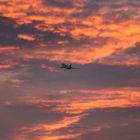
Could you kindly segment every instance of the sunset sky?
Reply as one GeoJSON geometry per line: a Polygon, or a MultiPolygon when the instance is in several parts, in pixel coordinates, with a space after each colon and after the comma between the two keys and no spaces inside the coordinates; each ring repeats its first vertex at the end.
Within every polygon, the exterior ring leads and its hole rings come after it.
{"type": "Polygon", "coordinates": [[[0,0],[0,140],[140,140],[140,0],[0,0]],[[74,67],[81,68],[70,70],[60,69],[60,63],[72,63],[74,67]]]}

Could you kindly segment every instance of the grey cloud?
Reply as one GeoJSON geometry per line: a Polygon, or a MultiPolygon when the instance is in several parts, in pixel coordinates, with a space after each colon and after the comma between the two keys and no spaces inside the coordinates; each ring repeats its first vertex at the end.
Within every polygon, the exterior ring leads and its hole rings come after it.
{"type": "Polygon", "coordinates": [[[73,0],[68,0],[64,1],[58,0],[43,0],[43,1],[46,6],[50,6],[64,8],[73,8],[74,4],[73,6],[73,0]]]}
{"type": "Polygon", "coordinates": [[[45,123],[51,124],[49,123],[54,123],[59,120],[63,119],[64,116],[65,115],[58,112],[52,112],[50,108],[43,106],[40,109],[40,105],[28,104],[24,103],[17,103],[14,105],[6,105],[8,106],[1,105],[0,110],[0,114],[1,118],[0,123],[1,124],[0,127],[1,132],[0,139],[8,139],[9,136],[13,136],[16,135],[17,131],[18,130],[24,127],[30,127],[31,125],[35,125],[45,123]]]}
{"type": "Polygon", "coordinates": [[[138,55],[139,58],[140,52],[140,42],[136,42],[138,43],[135,43],[134,47],[126,49],[124,52],[124,54],[132,55],[135,54],[133,55],[138,55]]]}
{"type": "MultiPolygon", "coordinates": [[[[35,82],[30,83],[32,84],[39,87],[40,86],[42,87],[46,85],[47,86],[50,88],[62,89],[64,88],[73,89],[77,89],[81,88],[81,86],[86,89],[102,88],[121,87],[139,87],[139,83],[129,83],[132,79],[136,81],[139,79],[138,70],[139,72],[139,67],[129,66],[119,66],[111,65],[113,66],[108,65],[98,64],[82,65],[72,64],[74,65],[80,68],[81,69],[69,71],[65,70],[61,70],[61,72],[50,72],[45,69],[41,69],[38,65],[36,60],[36,63],[34,63],[28,72],[30,73],[30,77],[24,77],[26,80],[26,78],[31,80],[35,82]]],[[[59,69],[59,64],[57,63],[53,63],[51,64],[55,69],[59,69]]],[[[43,63],[45,61],[43,61],[39,63],[43,63]]],[[[29,85],[30,85],[29,81],[28,84],[29,85]]],[[[31,64],[33,63],[31,62],[30,62],[31,64]]]]}
{"type": "Polygon", "coordinates": [[[79,138],[82,140],[89,139],[87,140],[98,139],[103,139],[108,140],[106,139],[115,140],[119,140],[123,138],[127,140],[129,140],[133,138],[136,140],[138,140],[139,136],[140,136],[139,133],[140,128],[139,126],[139,122],[137,122],[139,119],[140,115],[139,111],[140,110],[139,106],[138,108],[133,108],[117,109],[113,108],[101,109],[103,110],[98,109],[93,111],[89,111],[87,116],[86,116],[81,119],[79,124],[77,124],[70,129],[77,130],[77,132],[79,128],[81,129],[85,129],[82,136],[79,138]],[[101,130],[99,131],[94,130],[95,127],[100,128],[101,126],[101,130]]]}

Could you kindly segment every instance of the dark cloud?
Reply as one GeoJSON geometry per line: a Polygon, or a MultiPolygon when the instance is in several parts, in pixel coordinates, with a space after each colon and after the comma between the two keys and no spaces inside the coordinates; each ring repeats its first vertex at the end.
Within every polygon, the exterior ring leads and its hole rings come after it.
{"type": "Polygon", "coordinates": [[[136,8],[138,8],[140,3],[139,1],[128,1],[130,0],[122,1],[117,1],[113,2],[109,0],[110,1],[96,0],[87,0],[83,8],[82,12],[81,12],[74,14],[75,16],[80,18],[80,17],[84,19],[84,18],[89,17],[92,15],[97,15],[101,16],[103,13],[104,17],[104,23],[107,24],[116,23],[120,23],[128,19],[130,19],[134,17],[132,16],[139,14],[136,11],[136,8]],[[104,9],[104,13],[100,12],[103,10],[101,9],[104,9]],[[135,9],[133,9],[134,7],[135,9]]]}
{"type": "MultiPolygon", "coordinates": [[[[64,116],[65,115],[58,112],[55,112],[51,111],[51,107],[47,107],[47,103],[46,106],[46,107],[41,106],[41,103],[39,107],[38,104],[30,104],[26,103],[22,102],[24,103],[15,103],[11,105],[1,105],[0,110],[0,114],[1,116],[0,125],[1,123],[0,128],[1,132],[0,133],[0,139],[7,139],[10,137],[8,136],[13,136],[17,133],[16,131],[24,127],[27,127],[31,125],[35,125],[45,123],[49,124],[54,123],[59,120],[61,120],[64,116]]],[[[51,106],[54,107],[54,105],[51,106]]]]}
{"type": "Polygon", "coordinates": [[[6,18],[1,16],[0,19],[0,31],[1,29],[0,38],[0,44],[3,45],[13,45],[13,43],[11,42],[15,41],[15,39],[17,34],[16,27],[15,28],[16,22],[15,21],[9,18],[6,18]]]}
{"type": "Polygon", "coordinates": [[[88,130],[82,133],[84,134],[80,137],[80,139],[85,140],[85,139],[92,140],[93,138],[96,139],[102,139],[102,138],[106,140],[108,139],[113,140],[118,140],[122,138],[129,140],[132,138],[133,138],[136,140],[138,140],[140,127],[139,126],[139,122],[138,122],[140,114],[139,111],[140,108],[135,108],[119,109],[115,109],[112,108],[108,109],[98,110],[88,112],[88,115],[82,118],[79,124],[77,124],[72,128],[76,131],[77,129],[77,132],[80,127],[81,131],[83,129],[88,130]]]}
{"type": "MultiPolygon", "coordinates": [[[[119,66],[111,65],[113,66],[107,65],[97,64],[87,65],[81,66],[83,65],[78,65],[74,64],[75,67],[79,67],[81,69],[70,71],[61,70],[61,72],[50,72],[45,69],[40,68],[36,61],[30,70],[29,69],[30,76],[25,78],[26,79],[33,81],[32,84],[39,87],[40,86],[42,87],[46,85],[48,87],[53,89],[54,88],[59,88],[59,89],[63,88],[76,89],[80,89],[82,84],[82,86],[83,88],[88,89],[100,88],[119,87],[139,87],[139,82],[137,80],[140,78],[138,74],[139,68],[140,67],[123,66],[119,66]],[[130,82],[133,78],[134,81],[137,81],[136,83],[130,82]]],[[[53,66],[51,63],[50,67],[51,66],[55,69],[59,70],[59,65],[54,63],[53,66]]],[[[45,61],[44,62],[42,61],[41,63],[44,63],[45,61]]],[[[30,85],[30,83],[27,84],[30,85]]]]}
{"type": "Polygon", "coordinates": [[[0,27],[1,31],[0,36],[0,45],[5,46],[14,46],[27,47],[28,45],[28,49],[31,45],[32,46],[36,44],[32,41],[22,39],[18,38],[18,34],[23,34],[34,35],[40,33],[34,28],[34,24],[18,25],[18,22],[17,24],[16,20],[6,17],[1,16],[0,19],[0,27]]]}
{"type": "Polygon", "coordinates": [[[73,6],[73,0],[66,0],[68,1],[60,0],[43,0],[43,1],[46,6],[50,6],[62,8],[73,8],[74,4],[73,6]]]}
{"type": "Polygon", "coordinates": [[[84,9],[82,13],[81,13],[78,15],[82,14],[84,16],[90,16],[91,14],[95,15],[95,12],[97,14],[99,9],[101,8],[99,2],[95,0],[88,0],[84,6],[84,8],[82,9],[84,9]]]}
{"type": "MultiPolygon", "coordinates": [[[[140,55],[140,42],[137,42],[134,47],[130,48],[128,48],[127,51],[126,49],[124,53],[129,55],[140,55]]],[[[138,56],[138,57],[139,57],[140,56],[138,56]]]]}
{"type": "MultiPolygon", "coordinates": [[[[19,25],[14,19],[8,18],[1,16],[1,23],[0,21],[1,27],[0,25],[1,31],[0,36],[1,36],[0,40],[0,44],[6,47],[7,46],[19,46],[21,50],[27,49],[31,51],[35,48],[39,48],[42,44],[44,44],[46,48],[51,49],[69,47],[67,46],[71,46],[71,50],[72,48],[76,48],[75,49],[80,47],[80,45],[88,44],[92,44],[93,42],[92,38],[82,35],[81,34],[81,39],[75,39],[69,32],[73,26],[74,25],[66,23],[68,24],[51,25],[51,30],[49,26],[48,25],[47,31],[40,30],[35,28],[35,26],[42,23],[43,22],[31,22],[33,23],[19,25]],[[17,36],[21,34],[24,34],[30,36],[32,36],[32,34],[35,38],[35,40],[28,40],[21,38],[20,38],[17,36]],[[61,28],[66,28],[66,30],[65,32],[61,31],[61,28]],[[61,41],[65,42],[63,43],[59,45],[58,43],[61,41]],[[64,41],[68,41],[66,42],[64,41]]],[[[94,39],[97,40],[106,40],[106,38],[100,38],[98,39],[94,39]]],[[[80,25],[82,25],[81,23],[80,25]]]]}

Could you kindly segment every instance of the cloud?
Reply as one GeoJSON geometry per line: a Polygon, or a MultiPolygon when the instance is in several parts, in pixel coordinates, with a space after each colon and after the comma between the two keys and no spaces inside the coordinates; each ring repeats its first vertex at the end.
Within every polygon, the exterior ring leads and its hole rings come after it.
{"type": "MultiPolygon", "coordinates": [[[[137,139],[139,128],[138,124],[137,126],[138,120],[138,116],[140,115],[138,112],[139,108],[129,108],[125,110],[120,108],[113,110],[114,109],[109,109],[92,111],[86,116],[81,120],[81,124],[82,122],[85,129],[86,127],[87,132],[83,133],[83,135],[79,138],[83,140],[86,139],[92,140],[93,138],[97,139],[101,139],[103,138],[106,140],[109,138],[109,139],[114,140],[119,140],[120,138],[124,138],[129,139],[133,138],[137,140],[138,138],[137,139]],[[103,128],[98,131],[95,131],[92,129],[94,125],[95,129],[97,127],[103,128]],[[131,119],[130,115],[128,114],[133,114],[133,118],[135,118],[136,119],[131,119]],[[127,113],[125,112],[127,110],[127,113]],[[91,131],[90,129],[91,127],[91,131]]],[[[75,128],[76,129],[78,126],[75,128]]]]}
{"type": "MultiPolygon", "coordinates": [[[[89,1],[91,0],[77,2],[71,1],[64,2],[64,1],[54,1],[39,1],[34,3],[34,5],[31,5],[31,1],[27,2],[16,1],[9,9],[16,9],[11,12],[6,9],[5,3],[2,3],[2,13],[3,17],[10,21],[8,26],[6,27],[10,28],[7,31],[9,35],[5,34],[5,39],[3,37],[2,42],[6,45],[11,44],[21,46],[25,48],[29,48],[35,46],[40,48],[35,53],[28,53],[31,54],[30,58],[35,59],[44,59],[39,55],[44,55],[46,52],[45,58],[51,61],[70,61],[82,64],[93,63],[97,60],[109,57],[116,52],[116,50],[121,48],[125,50],[129,48],[139,41],[139,35],[138,16],[135,16],[139,10],[137,6],[135,10],[133,7],[140,3],[137,1],[131,3],[127,1],[123,2],[118,1],[114,3],[110,1],[101,3],[97,1],[89,1]],[[85,12],[88,13],[88,17],[81,17],[85,12]],[[49,53],[49,57],[47,52],[48,48],[53,49],[49,53]],[[50,14],[49,6],[51,6],[51,12],[50,14]],[[13,26],[11,28],[11,21],[13,22],[13,26]],[[75,16],[74,13],[78,14],[80,16],[75,16]],[[96,12],[91,12],[92,8],[96,12]],[[4,39],[8,40],[8,42],[3,41],[4,39]],[[36,37],[34,39],[30,37],[32,36],[36,37]],[[62,9],[62,7],[66,7],[66,9],[62,9]],[[40,47],[44,47],[42,53],[42,49],[40,47]],[[78,8],[74,8],[78,5],[79,4],[78,8]],[[24,38],[26,33],[26,39],[24,38]],[[37,43],[33,43],[33,39],[35,42],[37,43]],[[131,18],[128,17],[131,16],[131,18]]],[[[7,1],[7,5],[11,3],[7,1]]],[[[32,52],[32,49],[29,50],[32,52]]],[[[6,32],[6,30],[3,31],[6,32]]]]}
{"type": "Polygon", "coordinates": [[[25,34],[18,34],[18,38],[26,40],[33,41],[35,39],[33,37],[25,34]]]}
{"type": "Polygon", "coordinates": [[[103,63],[111,65],[123,65],[134,66],[138,66],[140,65],[140,61],[139,52],[140,54],[139,47],[139,42],[135,43],[135,45],[127,49],[123,50],[119,50],[115,53],[108,57],[104,58],[98,61],[101,63],[103,63]]]}
{"type": "Polygon", "coordinates": [[[137,42],[134,47],[130,48],[128,48],[124,53],[132,55],[131,54],[133,55],[134,54],[138,55],[140,52],[140,42],[137,42]]]}
{"type": "MultiPolygon", "coordinates": [[[[50,89],[45,86],[39,87],[33,85],[25,86],[25,85],[19,88],[7,84],[7,89],[2,84],[0,87],[1,92],[7,94],[1,94],[1,105],[0,110],[1,118],[0,122],[1,124],[2,132],[1,138],[4,139],[17,139],[15,138],[33,139],[37,138],[42,139],[56,139],[63,138],[67,139],[83,137],[90,137],[90,132],[98,134],[105,130],[105,133],[109,133],[107,129],[117,129],[115,125],[117,124],[113,120],[113,124],[109,121],[113,119],[109,118],[110,117],[114,118],[121,111],[118,111],[114,114],[113,112],[118,109],[123,110],[127,108],[139,107],[139,88],[125,88],[117,89],[119,88],[105,89],[95,89],[90,90],[84,89],[77,90],[71,89],[50,89]],[[101,109],[99,115],[97,109],[101,109]],[[108,122],[105,124],[101,122],[108,122]],[[102,115],[105,114],[105,116],[102,115]],[[87,124],[84,123],[87,122],[87,124]]],[[[127,111],[122,111],[122,117],[124,112],[131,116],[130,114],[134,114],[134,113],[127,111]]],[[[123,119],[121,121],[117,120],[120,125],[122,122],[124,120],[124,125],[127,121],[123,119]]],[[[136,116],[138,115],[135,115],[136,121],[137,120],[136,116]]]]}
{"type": "Polygon", "coordinates": [[[41,61],[35,60],[30,61],[26,64],[30,65],[28,67],[31,65],[30,69],[28,69],[28,75],[23,77],[21,76],[22,79],[27,80],[26,85],[27,87],[34,86],[38,87],[40,89],[44,87],[51,89],[65,89],[81,89],[81,85],[83,89],[101,89],[113,87],[115,88],[124,87],[139,87],[139,67],[135,66],[112,65],[94,64],[83,65],[73,64],[76,68],[77,67],[81,69],[71,71],[63,70],[58,67],[60,67],[58,63],[52,63],[45,60],[39,60],[41,61]],[[46,65],[48,70],[47,70],[40,65],[41,64],[46,65]]]}
{"type": "Polygon", "coordinates": [[[73,0],[66,0],[68,1],[60,0],[61,1],[57,0],[45,0],[43,1],[46,6],[49,6],[63,8],[73,8],[74,7],[73,2],[74,4],[73,0]]]}
{"type": "Polygon", "coordinates": [[[42,0],[36,1],[32,0],[28,1],[15,0],[11,1],[7,0],[1,0],[0,3],[0,84],[0,130],[0,139],[7,139],[14,140],[22,139],[26,140],[30,139],[51,140],[55,140],[100,139],[110,140],[131,139],[137,140],[139,137],[139,103],[140,99],[139,94],[140,73],[139,62],[139,46],[140,30],[139,26],[140,14],[139,1],[135,0],[131,1],[127,0],[121,1],[115,1],[111,0],[107,1],[97,0],[42,0]],[[59,64],[62,62],[73,63],[73,65],[81,69],[70,71],[59,69],[59,64]]]}

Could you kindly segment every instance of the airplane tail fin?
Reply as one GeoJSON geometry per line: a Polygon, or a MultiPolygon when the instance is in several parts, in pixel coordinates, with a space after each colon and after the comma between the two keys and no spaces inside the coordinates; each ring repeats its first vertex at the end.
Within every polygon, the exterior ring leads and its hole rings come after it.
{"type": "Polygon", "coordinates": [[[71,68],[72,67],[72,63],[68,66],[71,68]]]}

